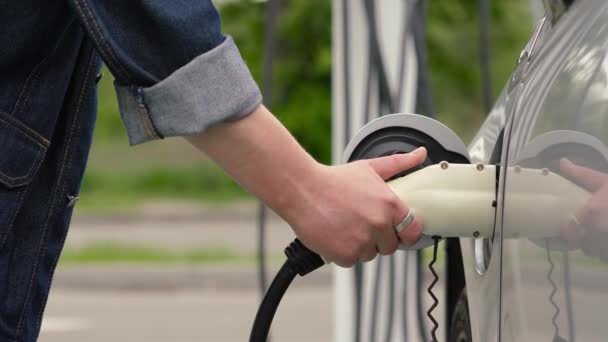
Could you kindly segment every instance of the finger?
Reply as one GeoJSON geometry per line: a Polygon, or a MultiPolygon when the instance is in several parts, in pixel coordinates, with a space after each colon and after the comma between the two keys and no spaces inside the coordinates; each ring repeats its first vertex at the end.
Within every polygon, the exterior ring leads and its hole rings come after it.
{"type": "Polygon", "coordinates": [[[580,166],[575,164],[566,158],[562,158],[560,161],[560,169],[566,177],[585,188],[589,191],[595,191],[599,188],[608,180],[607,176],[599,172],[586,167],[580,166]]]}
{"type": "Polygon", "coordinates": [[[422,236],[423,228],[422,221],[418,218],[416,216],[410,225],[409,225],[398,234],[398,236],[402,244],[408,247],[413,245],[419,241],[422,236]]]}
{"type": "Polygon", "coordinates": [[[362,262],[368,262],[372,260],[376,257],[378,253],[375,245],[373,245],[366,247],[366,248],[361,255],[359,259],[362,262]]]}
{"type": "Polygon", "coordinates": [[[581,213],[577,213],[572,215],[571,219],[567,223],[567,224],[563,226],[561,230],[562,236],[567,242],[574,243],[578,243],[585,238],[586,232],[579,219],[578,218],[581,213]]]}
{"type": "MultiPolygon", "coordinates": [[[[401,243],[406,246],[410,246],[416,243],[421,237],[423,228],[420,219],[414,216],[414,220],[406,227],[402,231],[398,233],[398,237],[401,243]]],[[[396,204],[396,212],[395,219],[393,223],[394,227],[400,224],[409,214],[411,209],[406,206],[400,199],[396,204]]]]}
{"type": "Polygon", "coordinates": [[[399,240],[397,236],[393,227],[386,227],[380,231],[377,235],[376,240],[376,245],[378,253],[382,255],[390,255],[394,253],[398,248],[399,244],[399,240]]]}
{"type": "Polygon", "coordinates": [[[422,163],[426,159],[427,153],[426,148],[421,147],[411,152],[404,154],[397,154],[368,160],[369,164],[380,177],[385,180],[390,178],[397,174],[412,168],[422,163]]]}

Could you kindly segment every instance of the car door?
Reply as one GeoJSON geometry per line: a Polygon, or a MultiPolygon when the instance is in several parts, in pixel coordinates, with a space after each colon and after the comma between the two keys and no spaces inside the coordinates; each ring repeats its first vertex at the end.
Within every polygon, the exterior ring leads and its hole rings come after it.
{"type": "MultiPolygon", "coordinates": [[[[501,235],[506,172],[506,168],[498,167],[496,195],[496,217],[493,237],[489,239],[475,238],[460,238],[465,273],[472,341],[498,341],[501,321],[500,316],[500,306],[502,258],[502,244],[501,235]]],[[[468,147],[469,154],[473,163],[478,163],[496,165],[506,165],[507,149],[511,135],[512,126],[522,97],[523,87],[522,78],[528,71],[531,54],[545,33],[544,19],[540,21],[535,27],[528,43],[523,50],[516,64],[515,70],[497,100],[493,108],[468,147]]]]}
{"type": "Polygon", "coordinates": [[[608,325],[604,311],[608,304],[608,240],[603,232],[608,205],[602,194],[604,181],[608,184],[608,106],[608,4],[603,0],[575,1],[568,11],[559,17],[547,17],[524,72],[519,77],[515,108],[503,146],[504,180],[496,233],[501,242],[500,302],[499,341],[606,341],[608,325]],[[536,170],[532,178],[555,177],[554,187],[531,181],[523,188],[520,175],[522,169],[536,170]],[[535,216],[542,220],[559,222],[546,232],[536,225],[520,227],[521,216],[535,216]],[[523,208],[524,193],[542,199],[523,208]]]}

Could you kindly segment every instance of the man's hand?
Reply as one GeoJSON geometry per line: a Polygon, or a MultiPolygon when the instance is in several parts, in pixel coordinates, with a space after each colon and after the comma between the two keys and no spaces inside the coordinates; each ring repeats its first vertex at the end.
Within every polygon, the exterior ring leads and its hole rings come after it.
{"type": "MultiPolygon", "coordinates": [[[[186,138],[194,145],[203,151],[245,188],[263,201],[288,222],[305,245],[325,258],[341,266],[348,267],[359,261],[372,260],[378,253],[391,255],[397,248],[400,241],[394,228],[405,218],[409,210],[385,184],[384,180],[422,163],[426,158],[426,149],[420,149],[415,153],[397,155],[336,166],[324,166],[315,161],[297,142],[281,124],[263,105],[243,119],[219,125],[202,134],[186,138]]],[[[413,244],[421,237],[422,224],[416,219],[399,236],[402,243],[413,244]]]]}
{"type": "Polygon", "coordinates": [[[375,258],[377,254],[388,255],[395,252],[400,243],[411,245],[418,241],[422,233],[422,225],[418,217],[398,235],[394,228],[409,214],[409,209],[388,187],[384,180],[420,164],[426,159],[426,150],[421,148],[411,153],[394,155],[370,160],[364,160],[337,166],[321,166],[317,175],[305,181],[308,192],[303,201],[289,201],[285,208],[277,208],[278,213],[285,217],[304,244],[322,256],[343,267],[348,267],[359,261],[369,261],[375,258]]]}
{"type": "Polygon", "coordinates": [[[580,247],[588,255],[599,257],[605,260],[608,259],[608,175],[582,166],[577,165],[566,159],[560,160],[560,168],[564,176],[592,193],[591,197],[585,205],[577,210],[572,219],[562,230],[563,237],[572,244],[580,247]]]}

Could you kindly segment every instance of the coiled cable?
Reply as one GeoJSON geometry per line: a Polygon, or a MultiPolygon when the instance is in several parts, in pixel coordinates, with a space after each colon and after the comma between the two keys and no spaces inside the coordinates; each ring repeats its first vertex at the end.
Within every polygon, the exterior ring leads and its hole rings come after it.
{"type": "Polygon", "coordinates": [[[438,275],[434,269],[434,265],[437,261],[437,257],[438,245],[441,238],[437,236],[433,236],[434,243],[432,260],[429,265],[429,268],[433,276],[433,280],[427,289],[428,294],[433,298],[433,302],[427,312],[428,318],[432,321],[433,325],[431,332],[432,342],[438,342],[436,332],[439,326],[438,321],[434,318],[433,313],[434,309],[438,306],[439,300],[432,291],[439,279],[438,275]]]}

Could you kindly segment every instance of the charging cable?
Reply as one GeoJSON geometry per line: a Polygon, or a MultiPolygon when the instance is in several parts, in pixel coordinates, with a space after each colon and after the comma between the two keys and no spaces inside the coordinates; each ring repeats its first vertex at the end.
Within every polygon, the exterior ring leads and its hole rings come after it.
{"type": "Polygon", "coordinates": [[[303,245],[299,239],[295,239],[285,250],[285,254],[287,258],[270,285],[258,309],[251,332],[249,342],[266,342],[272,321],[282,298],[296,275],[303,276],[319,268],[325,264],[324,260],[320,256],[303,245]]]}

